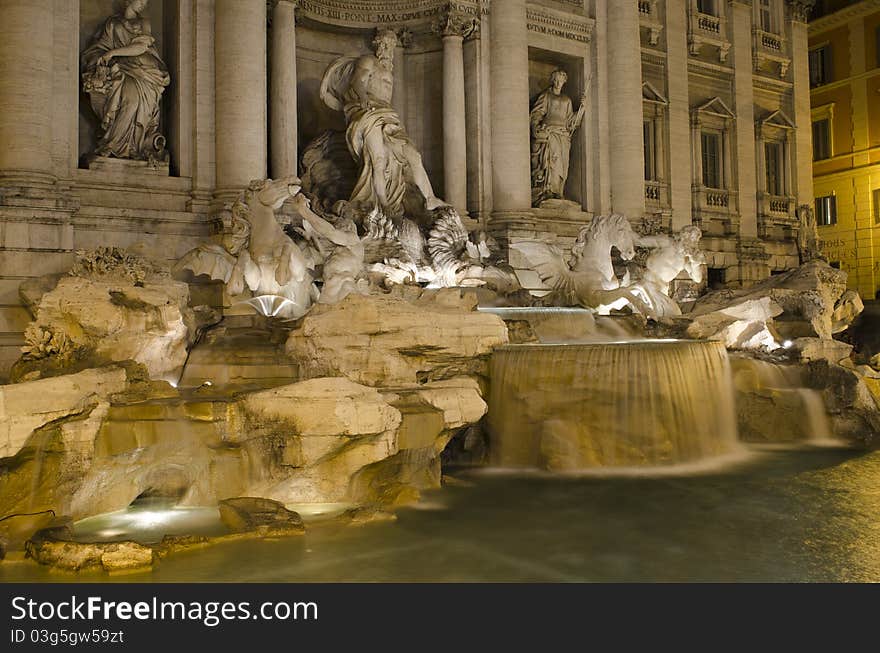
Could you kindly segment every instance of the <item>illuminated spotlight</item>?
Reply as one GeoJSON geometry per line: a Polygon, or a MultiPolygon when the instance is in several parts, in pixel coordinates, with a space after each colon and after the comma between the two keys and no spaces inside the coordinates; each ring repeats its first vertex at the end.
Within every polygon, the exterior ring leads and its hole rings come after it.
{"type": "Polygon", "coordinates": [[[788,349],[792,347],[794,343],[790,340],[785,340],[782,344],[783,348],[788,349]]]}

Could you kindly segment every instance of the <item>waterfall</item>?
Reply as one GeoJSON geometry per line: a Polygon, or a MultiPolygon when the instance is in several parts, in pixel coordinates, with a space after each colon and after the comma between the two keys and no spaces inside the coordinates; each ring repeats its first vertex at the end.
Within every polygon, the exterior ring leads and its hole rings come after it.
{"type": "Polygon", "coordinates": [[[537,341],[549,344],[607,342],[635,340],[642,340],[641,329],[635,327],[625,318],[595,315],[592,311],[580,308],[560,307],[481,307],[477,310],[497,315],[507,322],[527,322],[537,341]]]}
{"type": "Polygon", "coordinates": [[[733,384],[726,350],[721,343],[697,341],[643,341],[624,343],[511,345],[497,349],[492,357],[489,417],[493,463],[505,467],[540,467],[558,471],[602,467],[622,467],[686,463],[733,451],[737,445],[733,384]]]}
{"type": "Polygon", "coordinates": [[[814,445],[840,445],[840,441],[834,438],[832,427],[822,393],[807,386],[800,366],[783,364],[741,356],[734,356],[732,364],[734,383],[737,395],[737,407],[740,435],[745,441],[768,443],[790,443],[803,442],[814,445]]]}

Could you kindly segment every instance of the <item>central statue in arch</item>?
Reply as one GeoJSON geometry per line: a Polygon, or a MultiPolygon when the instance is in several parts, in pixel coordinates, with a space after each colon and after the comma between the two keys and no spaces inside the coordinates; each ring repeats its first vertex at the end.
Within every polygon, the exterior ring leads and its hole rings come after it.
{"type": "Polygon", "coordinates": [[[321,100],[332,109],[344,112],[347,124],[346,139],[350,154],[361,167],[360,174],[349,201],[367,210],[378,208],[390,217],[402,217],[408,185],[413,184],[424,198],[426,212],[445,205],[435,194],[424,168],[421,157],[407,134],[398,114],[391,106],[393,87],[393,56],[398,40],[394,30],[379,29],[373,41],[374,53],[357,58],[345,57],[336,60],[325,72],[320,89],[321,100]]]}

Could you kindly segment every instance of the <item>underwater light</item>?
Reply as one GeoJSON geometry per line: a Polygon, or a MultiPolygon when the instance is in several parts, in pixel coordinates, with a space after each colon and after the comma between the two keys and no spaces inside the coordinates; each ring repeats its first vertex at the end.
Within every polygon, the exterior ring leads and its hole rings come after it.
{"type": "Polygon", "coordinates": [[[788,349],[792,347],[794,343],[790,340],[785,340],[782,344],[782,348],[788,349]]]}

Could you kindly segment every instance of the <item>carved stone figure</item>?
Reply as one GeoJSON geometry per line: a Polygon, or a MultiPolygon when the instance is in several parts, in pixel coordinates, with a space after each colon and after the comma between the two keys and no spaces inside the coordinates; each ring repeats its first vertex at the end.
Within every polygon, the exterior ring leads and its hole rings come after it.
{"type": "Polygon", "coordinates": [[[645,236],[639,239],[638,245],[654,249],[648,257],[641,280],[630,288],[640,292],[650,308],[649,316],[655,318],[681,315],[680,307],[669,295],[670,283],[684,270],[694,282],[700,283],[703,278],[703,267],[706,261],[704,255],[699,246],[702,234],[697,226],[685,226],[674,238],[664,235],[645,236]]]}
{"type": "Polygon", "coordinates": [[[797,212],[799,227],[797,238],[798,251],[800,256],[800,261],[802,264],[821,257],[817,224],[813,207],[808,204],[803,204],[798,207],[797,212]]]}
{"type": "Polygon", "coordinates": [[[293,207],[302,218],[306,234],[315,242],[324,258],[322,273],[323,284],[319,299],[320,303],[335,304],[352,293],[369,294],[369,284],[365,276],[365,245],[358,235],[355,223],[351,220],[342,219],[340,226],[335,226],[312,211],[309,201],[301,192],[294,197],[293,207]],[[324,251],[323,241],[329,242],[330,251],[324,251]]]}
{"type": "Polygon", "coordinates": [[[532,107],[530,117],[532,141],[531,156],[532,184],[532,200],[534,207],[548,199],[563,199],[565,186],[569,172],[571,137],[581,124],[585,113],[587,91],[582,95],[579,109],[575,112],[570,98],[561,92],[568,78],[567,74],[564,70],[558,69],[551,74],[549,87],[539,94],[532,107]]]}
{"type": "Polygon", "coordinates": [[[166,138],[159,132],[160,100],[165,89],[170,83],[170,77],[156,47],[149,19],[143,15],[149,0],[125,0],[123,13],[109,17],[93,37],[92,43],[82,54],[83,88],[90,96],[92,108],[101,121],[101,134],[94,156],[165,162],[167,155],[165,149],[166,138]]]}
{"type": "Polygon", "coordinates": [[[393,86],[393,55],[398,36],[391,30],[379,30],[373,42],[375,53],[355,58],[342,58],[333,63],[325,73],[320,90],[321,99],[332,109],[344,111],[347,124],[346,138],[350,153],[360,166],[360,174],[351,196],[351,201],[362,206],[366,212],[373,208],[380,208],[388,217],[396,218],[404,214],[404,203],[408,184],[414,185],[423,196],[426,210],[430,211],[444,204],[435,194],[422,163],[421,157],[408,136],[397,113],[391,106],[393,86]]]}
{"type": "Polygon", "coordinates": [[[196,274],[207,274],[212,278],[224,282],[230,295],[234,296],[242,294],[246,286],[255,297],[282,298],[279,305],[273,305],[270,314],[277,317],[295,319],[305,314],[317,296],[307,258],[302,249],[285,233],[275,217],[275,213],[287,199],[296,196],[300,189],[300,180],[294,176],[276,180],[259,180],[253,182],[232,207],[232,233],[222,236],[218,242],[206,243],[189,252],[178,263],[176,268],[189,270],[196,274]]]}
{"type": "Polygon", "coordinates": [[[571,260],[567,262],[559,249],[549,243],[538,241],[522,241],[509,246],[522,254],[552,292],[547,301],[564,306],[581,306],[592,309],[602,315],[629,305],[632,309],[646,315],[651,313],[650,307],[635,293],[624,286],[615,274],[610,250],[616,247],[624,260],[634,259],[637,236],[624,215],[596,216],[589,225],[581,230],[572,249],[571,260]]]}

